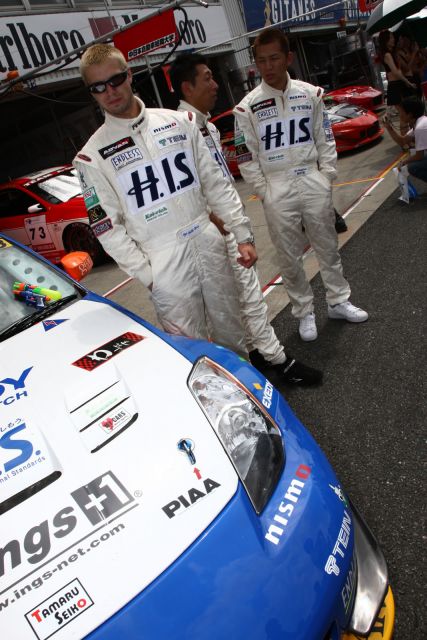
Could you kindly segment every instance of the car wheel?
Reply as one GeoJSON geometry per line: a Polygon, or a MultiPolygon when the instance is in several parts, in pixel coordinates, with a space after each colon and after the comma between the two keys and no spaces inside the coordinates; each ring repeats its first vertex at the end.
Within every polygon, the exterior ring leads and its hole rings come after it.
{"type": "Polygon", "coordinates": [[[63,243],[67,252],[74,251],[86,251],[91,256],[94,266],[101,264],[107,260],[108,260],[108,256],[88,225],[76,222],[69,225],[65,230],[63,236],[63,243]]]}

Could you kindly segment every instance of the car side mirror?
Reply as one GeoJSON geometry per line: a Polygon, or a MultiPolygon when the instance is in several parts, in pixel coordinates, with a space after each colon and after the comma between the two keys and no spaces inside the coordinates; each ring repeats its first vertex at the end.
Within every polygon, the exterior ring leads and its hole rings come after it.
{"type": "Polygon", "coordinates": [[[83,251],[77,251],[66,254],[61,260],[60,263],[66,272],[73,278],[78,281],[82,280],[92,269],[93,265],[93,261],[88,253],[83,251]]]}
{"type": "Polygon", "coordinates": [[[28,207],[27,212],[31,214],[33,214],[41,212],[45,210],[43,206],[39,203],[38,203],[28,207]]]}

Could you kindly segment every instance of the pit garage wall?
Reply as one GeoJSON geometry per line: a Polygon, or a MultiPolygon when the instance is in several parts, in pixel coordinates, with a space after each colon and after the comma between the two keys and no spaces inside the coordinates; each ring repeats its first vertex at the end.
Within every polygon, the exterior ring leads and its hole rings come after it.
{"type": "MultiPolygon", "coordinates": [[[[102,115],[81,83],[77,62],[65,67],[24,83],[21,89],[0,97],[0,134],[2,141],[2,156],[0,160],[0,182],[36,170],[69,162],[102,121],[102,115]]],[[[131,2],[120,10],[85,11],[54,12],[45,14],[0,15],[0,89],[8,71],[16,68],[22,74],[37,70],[39,66],[73,49],[90,43],[99,36],[152,12],[152,9],[141,9],[140,3],[134,7],[131,2]]],[[[196,50],[209,46],[218,45],[207,53],[221,84],[219,110],[227,109],[232,96],[225,69],[234,69],[247,60],[244,52],[236,59],[232,45],[224,42],[243,31],[243,18],[236,13],[237,0],[227,0],[227,12],[221,4],[213,4],[207,9],[193,5],[185,6],[189,19],[189,29],[177,51],[196,50]]],[[[146,67],[141,58],[131,63],[135,76],[134,87],[149,106],[157,106],[152,86],[139,71],[146,67]]],[[[163,105],[169,108],[176,108],[176,98],[169,90],[161,68],[155,75],[163,105]]],[[[150,56],[152,66],[162,61],[169,49],[163,49],[150,56]]],[[[177,28],[182,29],[184,18],[182,12],[176,11],[177,28]]]]}

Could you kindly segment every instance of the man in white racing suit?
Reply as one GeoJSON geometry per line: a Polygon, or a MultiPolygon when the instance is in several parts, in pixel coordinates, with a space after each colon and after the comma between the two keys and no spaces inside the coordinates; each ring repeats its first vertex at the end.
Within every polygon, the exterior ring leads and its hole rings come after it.
{"type": "MultiPolygon", "coordinates": [[[[233,233],[224,230],[223,221],[212,211],[209,216],[224,236],[230,261],[233,268],[239,297],[241,315],[246,332],[247,346],[251,363],[264,372],[273,370],[280,380],[299,385],[312,385],[321,381],[322,373],[305,365],[286,354],[268,320],[268,311],[255,268],[245,269],[237,261],[238,252],[236,240],[233,233]]],[[[178,56],[172,64],[169,70],[170,79],[176,95],[180,100],[177,110],[183,112],[194,111],[196,122],[213,157],[222,169],[225,179],[234,184],[234,180],[230,172],[222,151],[219,131],[209,120],[211,111],[214,107],[217,97],[218,87],[204,57],[199,54],[184,53],[178,56]]]]}
{"type": "Polygon", "coordinates": [[[323,106],[322,90],[304,82],[290,79],[287,69],[292,60],[287,38],[281,30],[274,28],[261,32],[254,41],[255,61],[263,81],[235,107],[236,126],[235,139],[237,160],[243,178],[253,185],[258,196],[262,200],[271,238],[277,251],[286,288],[292,305],[292,313],[299,321],[299,334],[304,341],[311,341],[317,338],[312,291],[303,267],[303,253],[306,242],[302,226],[318,259],[321,275],[326,291],[329,317],[358,323],[367,320],[369,314],[349,303],[350,287],[343,274],[334,224],[331,183],[336,175],[336,148],[327,113],[323,106]]]}
{"type": "Polygon", "coordinates": [[[99,105],[105,112],[105,122],[92,136],[73,161],[81,182],[91,228],[106,250],[124,271],[143,282],[152,291],[152,298],[159,320],[166,331],[197,338],[210,338],[246,356],[246,348],[233,272],[226,252],[224,238],[209,220],[207,207],[215,208],[223,218],[227,230],[233,230],[238,243],[239,261],[247,269],[257,260],[250,224],[235,190],[223,180],[222,172],[212,158],[196,125],[193,114],[147,108],[132,92],[131,84],[132,78],[124,57],[119,50],[103,43],[88,48],[82,57],[80,70],[85,83],[99,105]]]}

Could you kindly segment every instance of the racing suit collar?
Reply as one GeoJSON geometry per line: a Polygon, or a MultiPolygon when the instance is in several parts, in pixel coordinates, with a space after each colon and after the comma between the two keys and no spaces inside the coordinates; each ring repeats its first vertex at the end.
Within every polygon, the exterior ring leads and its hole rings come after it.
{"type": "Polygon", "coordinates": [[[282,97],[286,97],[287,95],[292,82],[292,80],[289,75],[287,71],[286,73],[287,77],[287,82],[285,90],[283,91],[279,89],[276,89],[267,84],[263,79],[261,82],[261,86],[260,84],[261,89],[263,92],[267,92],[274,95],[282,97]]]}
{"type": "Polygon", "coordinates": [[[196,123],[199,128],[206,126],[211,116],[210,113],[205,114],[198,110],[192,105],[184,100],[181,100],[178,106],[178,111],[188,111],[193,112],[196,116],[196,123]]]}
{"type": "Polygon", "coordinates": [[[105,113],[105,124],[107,125],[124,126],[130,129],[130,131],[134,133],[140,130],[146,121],[146,109],[145,105],[141,99],[136,96],[134,97],[140,106],[140,112],[137,117],[132,119],[120,118],[113,116],[109,113],[105,113]]]}

